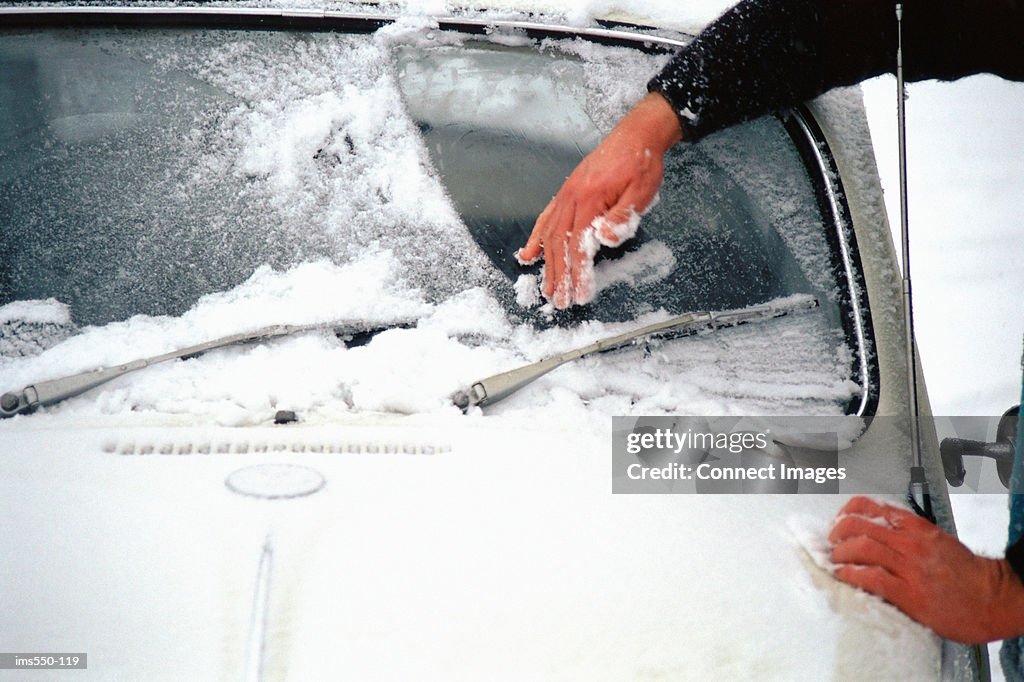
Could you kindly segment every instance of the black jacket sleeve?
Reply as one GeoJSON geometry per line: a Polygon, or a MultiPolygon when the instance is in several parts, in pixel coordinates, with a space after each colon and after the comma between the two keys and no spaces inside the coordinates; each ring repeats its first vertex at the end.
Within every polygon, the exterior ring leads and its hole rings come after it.
{"type": "MultiPolygon", "coordinates": [[[[650,82],[647,89],[662,93],[677,111],[685,138],[692,141],[730,125],[799,103],[837,86],[850,85],[879,74],[895,71],[897,42],[896,3],[892,0],[744,0],[720,17],[672,59],[662,72],[650,82]]],[[[903,0],[903,38],[904,76],[909,81],[937,78],[947,80],[986,71],[1015,80],[1024,80],[1024,0],[903,0]]]]}
{"type": "Polygon", "coordinates": [[[1006,557],[1011,567],[1023,583],[1024,581],[1024,537],[1021,537],[1012,545],[1006,550],[1006,557]]]}

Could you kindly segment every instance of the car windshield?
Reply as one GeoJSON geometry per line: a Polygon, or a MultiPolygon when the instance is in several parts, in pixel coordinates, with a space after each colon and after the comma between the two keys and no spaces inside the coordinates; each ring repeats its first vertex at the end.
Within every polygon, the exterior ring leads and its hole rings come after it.
{"type": "MultiPolygon", "coordinates": [[[[669,153],[659,202],[643,221],[636,240],[598,255],[596,301],[568,312],[554,311],[538,294],[539,266],[523,267],[514,260],[536,217],[570,171],[638,97],[666,56],[572,39],[535,41],[514,33],[477,38],[421,26],[391,25],[371,34],[100,28],[0,32],[0,271],[0,366],[10,381],[26,383],[269,324],[361,319],[375,323],[418,318],[419,326],[374,340],[378,360],[341,360],[320,344],[275,359],[283,374],[302,375],[293,401],[311,410],[430,412],[468,380],[642,324],[693,310],[729,310],[809,293],[822,304],[815,312],[608,356],[544,384],[507,410],[564,401],[605,412],[843,412],[865,392],[841,280],[812,176],[780,119],[764,118],[669,153]]],[[[223,368],[220,387],[193,411],[208,415],[211,400],[239,404],[241,356],[210,360],[202,374],[223,368]]],[[[114,401],[90,403],[98,411],[163,410],[153,378],[114,401]]]]}

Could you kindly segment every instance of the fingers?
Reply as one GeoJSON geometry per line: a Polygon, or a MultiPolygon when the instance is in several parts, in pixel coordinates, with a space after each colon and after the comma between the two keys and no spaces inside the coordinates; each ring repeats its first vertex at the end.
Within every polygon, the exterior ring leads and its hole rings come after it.
{"type": "Polygon", "coordinates": [[[594,277],[594,259],[600,247],[593,225],[593,217],[588,222],[587,217],[592,216],[597,209],[591,206],[578,211],[576,216],[577,220],[569,241],[570,275],[570,284],[572,288],[571,302],[582,305],[590,302],[596,294],[596,283],[594,277]]]}
{"type": "Polygon", "coordinates": [[[832,561],[837,564],[867,567],[878,567],[893,575],[900,575],[902,567],[906,565],[907,558],[899,550],[884,542],[868,536],[863,535],[849,538],[838,543],[832,548],[832,561]]]}
{"type": "Polygon", "coordinates": [[[659,173],[645,182],[637,181],[630,184],[612,207],[594,219],[593,224],[597,229],[600,243],[613,248],[635,236],[642,215],[646,214],[657,202],[657,192],[660,187],[662,175],[659,173]]]}
{"type": "Polygon", "coordinates": [[[844,506],[830,532],[828,538],[833,547],[833,560],[838,563],[880,564],[897,573],[897,567],[909,557],[917,552],[921,543],[928,540],[938,530],[935,526],[906,510],[890,505],[879,503],[864,497],[854,497],[844,506]],[[898,563],[892,563],[892,559],[898,559],[898,563]]]}
{"type": "Polygon", "coordinates": [[[907,592],[901,581],[912,578],[922,561],[922,548],[935,544],[934,537],[938,531],[934,525],[901,508],[877,502],[865,497],[854,497],[842,508],[828,537],[832,550],[832,561],[841,565],[835,572],[836,577],[852,585],[892,601],[907,592]]]}
{"type": "MultiPolygon", "coordinates": [[[[839,565],[833,573],[836,578],[852,586],[879,597],[891,603],[902,601],[907,589],[902,573],[907,564],[907,557],[885,542],[869,535],[853,535],[840,540],[832,547],[832,561],[839,565]]],[[[893,529],[887,529],[869,521],[861,520],[868,525],[860,527],[867,532],[876,533],[894,533],[893,529]]],[[[845,521],[857,517],[846,517],[845,521]]]]}
{"type": "Polygon", "coordinates": [[[840,515],[829,534],[829,541],[834,545],[854,537],[864,536],[873,538],[881,542],[891,543],[892,539],[897,533],[888,523],[881,523],[876,519],[858,515],[840,515]]]}
{"type": "Polygon", "coordinates": [[[844,582],[892,603],[897,595],[901,594],[902,586],[900,579],[890,573],[883,568],[870,566],[855,565],[851,564],[839,567],[835,572],[835,576],[844,582]]]}
{"type": "Polygon", "coordinates": [[[837,564],[880,568],[893,575],[900,575],[907,564],[908,554],[913,550],[908,545],[907,539],[897,530],[887,525],[883,525],[871,518],[854,515],[847,515],[839,518],[829,535],[829,541],[832,546],[832,561],[837,564]]]}
{"type": "Polygon", "coordinates": [[[880,517],[884,517],[887,511],[896,508],[891,505],[880,503],[870,498],[863,496],[854,496],[843,507],[839,513],[841,514],[859,514],[865,516],[880,517]]]}
{"type": "Polygon", "coordinates": [[[596,292],[593,274],[593,260],[599,247],[592,225],[593,216],[604,209],[600,204],[580,204],[559,195],[552,201],[538,219],[528,242],[517,254],[519,261],[525,264],[543,256],[545,263],[542,276],[542,293],[556,308],[563,309],[575,304],[586,304],[592,300],[596,292]]]}
{"type": "Polygon", "coordinates": [[[549,246],[550,255],[546,258],[545,269],[546,288],[551,288],[551,294],[545,293],[557,309],[567,309],[572,303],[572,265],[570,243],[571,233],[567,232],[555,236],[549,246]]]}
{"type": "Polygon", "coordinates": [[[590,302],[596,293],[593,261],[601,245],[616,246],[635,235],[641,217],[630,207],[625,213],[626,217],[619,223],[613,223],[606,217],[611,214],[603,204],[581,204],[556,197],[539,217],[528,242],[516,255],[520,263],[529,264],[543,256],[544,262],[542,293],[560,310],[575,304],[582,305],[590,302]]]}
{"type": "Polygon", "coordinates": [[[921,529],[932,527],[931,523],[908,510],[891,505],[879,503],[867,497],[859,496],[850,499],[839,512],[839,516],[850,515],[857,515],[874,519],[895,528],[921,529]]]}
{"type": "Polygon", "coordinates": [[[635,236],[640,220],[640,215],[632,207],[626,208],[618,207],[594,219],[591,224],[596,233],[598,241],[605,246],[616,247],[635,236]]]}
{"type": "Polygon", "coordinates": [[[552,199],[538,217],[530,236],[527,242],[515,255],[520,264],[525,265],[531,265],[537,261],[543,255],[543,246],[544,238],[550,219],[551,213],[555,205],[555,199],[552,199]]]}
{"type": "Polygon", "coordinates": [[[646,210],[653,202],[660,184],[660,174],[652,189],[650,185],[638,188],[631,183],[612,206],[598,201],[577,201],[559,194],[540,217],[528,244],[519,254],[520,261],[536,258],[542,251],[545,261],[543,294],[558,308],[589,303],[596,293],[593,262],[601,245],[614,247],[635,236],[641,216],[636,207],[646,210]]]}
{"type": "Polygon", "coordinates": [[[635,235],[641,214],[652,205],[662,182],[663,160],[642,145],[638,148],[633,136],[611,135],[582,161],[538,218],[526,244],[516,255],[521,263],[530,263],[541,257],[545,260],[542,292],[558,309],[589,302],[594,297],[593,260],[601,244],[616,246],[635,235]]]}
{"type": "Polygon", "coordinates": [[[568,270],[567,254],[568,250],[567,238],[568,229],[562,226],[565,221],[564,216],[566,210],[563,204],[557,203],[553,209],[542,238],[545,263],[543,271],[542,293],[547,299],[552,301],[556,307],[568,307],[568,303],[559,303],[565,300],[566,290],[565,280],[568,270]]]}

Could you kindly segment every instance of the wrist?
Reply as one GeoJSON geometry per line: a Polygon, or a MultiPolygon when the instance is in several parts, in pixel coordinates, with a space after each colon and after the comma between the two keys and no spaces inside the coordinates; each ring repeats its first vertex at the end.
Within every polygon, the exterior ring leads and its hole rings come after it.
{"type": "Polygon", "coordinates": [[[618,132],[643,142],[644,147],[653,153],[663,154],[684,138],[677,116],[668,101],[659,93],[651,92],[639,101],[618,126],[618,132]]]}

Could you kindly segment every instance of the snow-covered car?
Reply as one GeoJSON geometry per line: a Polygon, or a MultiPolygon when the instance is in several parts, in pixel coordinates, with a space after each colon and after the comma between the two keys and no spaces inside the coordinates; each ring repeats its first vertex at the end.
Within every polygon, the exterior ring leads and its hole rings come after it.
{"type": "MultiPolygon", "coordinates": [[[[800,417],[854,419],[862,430],[842,452],[845,471],[867,491],[900,499],[911,463],[907,432],[885,418],[905,415],[907,386],[898,273],[858,90],[844,90],[671,151],[659,202],[630,244],[598,255],[594,303],[556,312],[539,297],[538,271],[514,260],[537,215],[570,170],[642,93],[647,80],[689,36],[672,29],[605,23],[580,29],[549,18],[467,13],[444,18],[250,8],[0,7],[0,409],[0,499],[0,650],[65,653],[88,669],[64,672],[69,679],[894,679],[977,678],[985,666],[974,650],[945,643],[883,602],[838,583],[820,564],[830,520],[853,488],[801,486],[799,495],[700,495],[665,487],[622,495],[612,457],[615,425],[655,419],[800,417]],[[486,378],[611,338],[615,349],[587,355],[495,393],[486,378]]],[[[925,432],[926,464],[939,520],[952,528],[933,433],[925,432]]]]}

